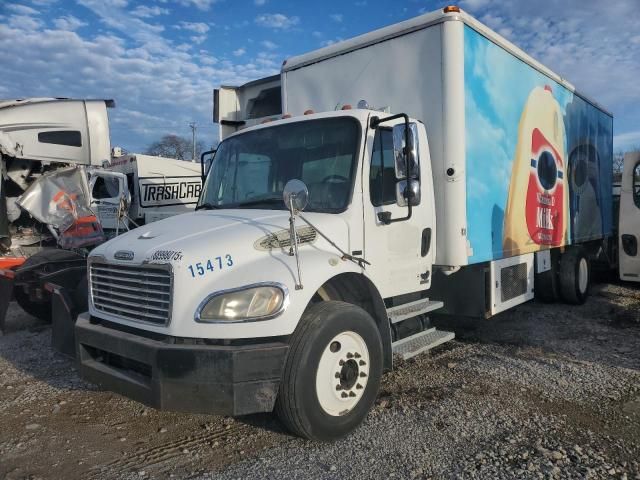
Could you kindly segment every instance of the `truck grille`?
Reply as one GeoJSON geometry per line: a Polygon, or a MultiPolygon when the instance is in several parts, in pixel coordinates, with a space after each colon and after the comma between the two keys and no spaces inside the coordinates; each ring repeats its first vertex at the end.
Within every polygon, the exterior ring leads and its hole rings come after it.
{"type": "Polygon", "coordinates": [[[90,265],[90,279],[91,295],[95,309],[127,320],[140,321],[160,325],[167,325],[170,319],[172,287],[172,274],[169,265],[151,265],[129,266],[107,264],[93,261],[90,265]]]}

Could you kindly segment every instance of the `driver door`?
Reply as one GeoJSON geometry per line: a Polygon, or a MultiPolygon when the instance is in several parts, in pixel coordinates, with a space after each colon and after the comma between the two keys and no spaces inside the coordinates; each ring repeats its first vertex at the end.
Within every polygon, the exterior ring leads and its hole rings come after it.
{"type": "Polygon", "coordinates": [[[419,171],[418,176],[422,190],[420,203],[412,207],[412,214],[410,219],[387,224],[379,219],[379,213],[388,211],[393,219],[407,217],[408,207],[396,204],[396,177],[394,165],[394,156],[392,123],[381,124],[377,129],[369,129],[368,138],[369,149],[363,170],[364,199],[364,215],[365,259],[372,264],[366,267],[368,274],[379,288],[384,298],[427,289],[430,283],[430,270],[432,262],[433,246],[435,242],[433,227],[434,214],[430,191],[431,184],[428,151],[424,129],[419,125],[419,171]]]}
{"type": "Polygon", "coordinates": [[[128,229],[128,224],[125,214],[128,214],[128,207],[130,203],[130,197],[127,184],[126,175],[118,172],[98,171],[100,172],[92,172],[90,180],[91,198],[91,206],[104,229],[111,229],[115,230],[121,228],[128,229]]]}

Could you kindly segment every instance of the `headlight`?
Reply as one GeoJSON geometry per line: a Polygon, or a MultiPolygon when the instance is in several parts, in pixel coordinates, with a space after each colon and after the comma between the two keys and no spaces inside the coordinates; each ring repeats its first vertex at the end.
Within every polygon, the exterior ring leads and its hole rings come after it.
{"type": "Polygon", "coordinates": [[[250,286],[215,293],[206,298],[196,312],[196,321],[203,322],[237,322],[263,320],[275,317],[286,308],[288,301],[288,292],[284,285],[270,283],[250,286]]]}

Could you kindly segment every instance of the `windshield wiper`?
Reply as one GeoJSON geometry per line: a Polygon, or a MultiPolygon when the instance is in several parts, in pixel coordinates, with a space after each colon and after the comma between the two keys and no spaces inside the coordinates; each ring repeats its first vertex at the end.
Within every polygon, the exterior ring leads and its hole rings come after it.
{"type": "Polygon", "coordinates": [[[216,209],[220,209],[224,207],[221,207],[221,206],[209,203],[206,203],[198,205],[195,208],[195,210],[205,209],[207,210],[216,209]]]}
{"type": "Polygon", "coordinates": [[[256,205],[265,204],[269,205],[278,204],[282,205],[283,209],[285,206],[282,197],[278,196],[279,197],[270,197],[259,199],[248,200],[248,201],[238,203],[235,207],[239,208],[256,205]]]}

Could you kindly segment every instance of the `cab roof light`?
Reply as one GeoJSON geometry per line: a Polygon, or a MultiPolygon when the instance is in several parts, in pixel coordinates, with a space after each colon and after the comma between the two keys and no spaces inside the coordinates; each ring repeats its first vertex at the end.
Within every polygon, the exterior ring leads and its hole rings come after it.
{"type": "Polygon", "coordinates": [[[281,117],[284,119],[292,118],[292,114],[288,113],[286,113],[281,117]]]}
{"type": "Polygon", "coordinates": [[[341,110],[351,110],[352,108],[352,106],[350,104],[346,104],[341,107],[341,110]]]}
{"type": "Polygon", "coordinates": [[[443,13],[460,13],[460,9],[459,7],[454,5],[450,5],[443,8],[443,13]]]}
{"type": "Polygon", "coordinates": [[[310,109],[304,111],[304,115],[308,115],[316,113],[313,111],[315,110],[310,109]]]}

